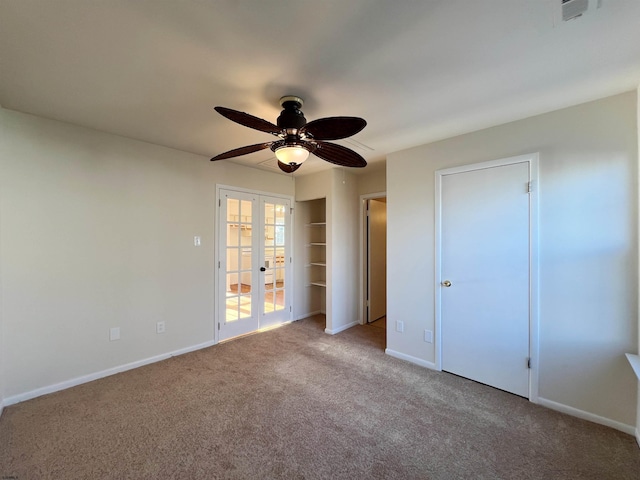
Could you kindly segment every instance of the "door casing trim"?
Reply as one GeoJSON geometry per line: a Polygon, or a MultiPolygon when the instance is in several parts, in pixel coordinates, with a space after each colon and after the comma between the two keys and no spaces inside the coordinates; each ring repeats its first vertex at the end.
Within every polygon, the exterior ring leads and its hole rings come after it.
{"type": "Polygon", "coordinates": [[[438,170],[435,173],[435,257],[434,300],[435,310],[434,314],[435,322],[434,328],[435,354],[435,369],[442,372],[441,299],[441,290],[440,283],[442,279],[441,265],[442,243],[442,180],[444,176],[453,174],[521,163],[528,163],[531,189],[529,195],[529,340],[530,363],[529,380],[529,400],[534,403],[538,403],[539,379],[539,249],[538,222],[538,201],[539,185],[538,174],[539,152],[438,170]]]}
{"type": "Polygon", "coordinates": [[[366,324],[365,306],[366,298],[365,284],[366,284],[365,258],[366,244],[365,232],[366,228],[366,204],[367,200],[384,197],[387,197],[386,191],[384,192],[380,192],[360,195],[359,198],[360,210],[359,214],[360,218],[359,222],[360,226],[359,231],[359,243],[360,247],[359,264],[359,300],[358,313],[359,323],[362,325],[366,324]]]}

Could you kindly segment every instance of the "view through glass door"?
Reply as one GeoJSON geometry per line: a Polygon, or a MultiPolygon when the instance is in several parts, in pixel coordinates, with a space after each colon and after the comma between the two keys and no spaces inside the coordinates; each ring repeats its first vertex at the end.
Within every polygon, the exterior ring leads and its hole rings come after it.
{"type": "Polygon", "coordinates": [[[262,196],[261,200],[262,206],[261,210],[264,233],[263,239],[264,243],[260,251],[263,255],[260,270],[264,269],[263,280],[264,289],[262,293],[262,315],[259,328],[263,328],[281,323],[290,319],[291,313],[288,305],[286,291],[289,281],[288,276],[290,261],[290,257],[288,253],[290,222],[290,203],[282,199],[262,196]]]}
{"type": "Polygon", "coordinates": [[[291,266],[290,244],[291,230],[290,201],[286,199],[220,189],[220,210],[218,235],[219,255],[219,268],[218,283],[219,287],[218,316],[219,339],[224,340],[289,321],[291,317],[289,290],[291,266]]]}

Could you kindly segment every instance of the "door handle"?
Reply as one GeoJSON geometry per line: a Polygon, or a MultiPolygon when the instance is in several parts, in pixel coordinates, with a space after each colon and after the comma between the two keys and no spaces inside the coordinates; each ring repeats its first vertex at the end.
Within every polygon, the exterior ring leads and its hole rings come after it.
{"type": "Polygon", "coordinates": [[[453,284],[450,282],[452,281],[446,280],[442,282],[441,281],[441,285],[445,287],[449,287],[453,284]]]}
{"type": "Polygon", "coordinates": [[[266,268],[264,267],[260,267],[260,271],[262,272],[266,271],[266,268]]]}

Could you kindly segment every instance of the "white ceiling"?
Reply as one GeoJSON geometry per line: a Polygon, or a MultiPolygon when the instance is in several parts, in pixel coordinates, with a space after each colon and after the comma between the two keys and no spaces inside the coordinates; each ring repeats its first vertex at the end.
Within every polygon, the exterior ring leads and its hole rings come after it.
{"type": "MultiPolygon", "coordinates": [[[[291,93],[305,98],[303,110],[308,121],[325,116],[347,115],[364,117],[369,125],[352,139],[360,144],[339,141],[364,156],[370,164],[381,163],[390,152],[630,90],[640,85],[640,0],[589,0],[593,8],[580,18],[565,23],[561,19],[559,0],[131,0],[0,0],[0,106],[211,157],[232,148],[274,139],[270,136],[233,123],[212,110],[218,104],[275,122],[280,110],[278,98],[291,93]]],[[[253,166],[274,157],[269,149],[233,160],[253,166]]],[[[332,166],[313,156],[297,173],[309,173],[332,166]]]]}

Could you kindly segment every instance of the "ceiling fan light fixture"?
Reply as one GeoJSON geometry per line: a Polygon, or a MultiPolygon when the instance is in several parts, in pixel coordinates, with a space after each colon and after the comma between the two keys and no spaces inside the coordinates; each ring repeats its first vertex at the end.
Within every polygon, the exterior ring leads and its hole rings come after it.
{"type": "Polygon", "coordinates": [[[287,165],[299,165],[303,163],[309,156],[309,151],[302,146],[298,145],[285,145],[275,150],[275,154],[278,160],[283,163],[287,165]]]}
{"type": "Polygon", "coordinates": [[[300,110],[303,103],[302,98],[295,96],[284,96],[280,102],[283,109],[277,120],[277,125],[270,122],[243,112],[219,106],[214,107],[217,112],[231,121],[250,128],[279,137],[280,139],[234,149],[217,155],[210,160],[215,161],[241,156],[269,148],[275,155],[278,161],[277,165],[284,173],[293,173],[305,162],[312,152],[320,159],[340,166],[361,168],[367,165],[366,160],[356,152],[341,145],[328,142],[328,140],[340,140],[354,135],[362,130],[366,125],[366,121],[358,117],[327,117],[308,122],[300,110]]]}

